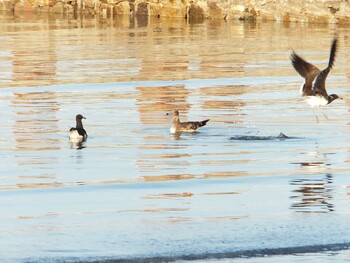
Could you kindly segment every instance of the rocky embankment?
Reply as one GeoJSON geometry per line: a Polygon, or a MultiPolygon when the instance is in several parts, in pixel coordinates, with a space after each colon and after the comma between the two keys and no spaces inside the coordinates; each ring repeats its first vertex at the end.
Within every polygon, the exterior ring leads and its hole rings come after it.
{"type": "Polygon", "coordinates": [[[221,0],[0,0],[0,10],[10,10],[14,12],[45,12],[62,13],[101,14],[107,17],[119,15],[139,15],[169,17],[176,17],[210,19],[223,19],[228,20],[235,19],[246,20],[265,19],[285,21],[313,22],[320,23],[350,23],[350,0],[335,0],[333,1],[321,0],[229,0],[225,1],[221,0]]]}

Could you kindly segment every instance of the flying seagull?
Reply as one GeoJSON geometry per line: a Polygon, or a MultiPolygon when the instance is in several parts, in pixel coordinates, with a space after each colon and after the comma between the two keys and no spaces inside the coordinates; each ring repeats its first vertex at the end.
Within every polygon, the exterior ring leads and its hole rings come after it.
{"type": "Polygon", "coordinates": [[[329,61],[327,67],[321,71],[317,67],[310,63],[306,61],[298,55],[293,51],[291,57],[292,64],[295,69],[305,80],[304,84],[302,86],[300,92],[302,97],[306,97],[307,103],[311,105],[312,108],[317,107],[328,105],[332,102],[337,99],[343,99],[336,94],[328,95],[326,88],[325,82],[328,75],[333,66],[337,49],[337,39],[335,38],[332,43],[330,53],[329,61]]]}

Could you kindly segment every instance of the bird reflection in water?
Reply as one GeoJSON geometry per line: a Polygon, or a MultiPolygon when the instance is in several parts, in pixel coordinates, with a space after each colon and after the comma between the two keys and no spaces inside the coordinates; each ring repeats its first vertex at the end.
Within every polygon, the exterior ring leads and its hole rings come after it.
{"type": "Polygon", "coordinates": [[[194,137],[198,136],[202,136],[201,132],[185,133],[187,132],[182,133],[184,132],[179,132],[171,134],[170,135],[173,141],[174,140],[187,140],[194,137]]]}
{"type": "Polygon", "coordinates": [[[180,140],[181,138],[181,133],[173,133],[175,134],[171,134],[172,138],[175,140],[180,140]]]}
{"type": "Polygon", "coordinates": [[[70,145],[71,149],[81,150],[82,149],[86,148],[86,145],[85,147],[84,142],[74,142],[70,141],[70,145]]]}
{"type": "MultiPolygon", "coordinates": [[[[334,211],[334,206],[332,202],[333,198],[332,194],[333,188],[332,190],[333,177],[331,174],[327,173],[319,176],[315,175],[311,175],[307,178],[293,179],[289,183],[297,189],[292,190],[292,195],[290,198],[294,201],[290,208],[298,212],[313,213],[326,213],[334,211]]],[[[301,166],[310,165],[320,165],[324,163],[317,162],[315,163],[302,163],[301,166]]]]}

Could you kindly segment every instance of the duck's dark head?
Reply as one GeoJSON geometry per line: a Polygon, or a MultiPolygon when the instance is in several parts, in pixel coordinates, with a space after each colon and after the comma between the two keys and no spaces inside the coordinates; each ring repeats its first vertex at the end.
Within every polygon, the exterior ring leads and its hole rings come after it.
{"type": "Polygon", "coordinates": [[[85,117],[80,114],[79,114],[77,115],[76,116],[76,120],[80,120],[81,121],[83,119],[87,119],[85,117]]]}
{"type": "Polygon", "coordinates": [[[328,104],[329,104],[334,101],[334,100],[339,99],[343,100],[344,99],[336,94],[332,94],[328,96],[328,104]]]}

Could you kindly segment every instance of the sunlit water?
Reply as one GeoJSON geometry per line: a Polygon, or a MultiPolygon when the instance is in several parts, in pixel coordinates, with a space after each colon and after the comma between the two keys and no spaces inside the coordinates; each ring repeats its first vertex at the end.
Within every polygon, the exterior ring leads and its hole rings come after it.
{"type": "Polygon", "coordinates": [[[349,103],[348,86],[349,28],[321,25],[210,21],[191,23],[181,20],[152,20],[121,18],[115,19],[19,16],[1,15],[0,20],[0,93],[1,110],[0,149],[0,254],[2,262],[113,259],[133,259],[137,262],[199,260],[203,262],[242,257],[249,262],[326,261],[349,261],[350,233],[350,166],[349,103]],[[322,69],[327,64],[331,40],[336,33],[340,41],[335,66],[327,81],[329,91],[345,97],[320,110],[313,111],[298,95],[302,80],[292,67],[288,56],[293,49],[322,69]],[[171,121],[165,114],[177,108],[183,120],[211,119],[198,133],[175,136],[169,133],[171,121]],[[84,125],[89,135],[88,140],[80,145],[68,143],[68,129],[75,124],[75,116],[78,112],[85,116],[84,125]],[[290,138],[277,138],[281,132],[290,138]],[[332,250],[331,254],[321,254],[325,250],[332,250]]]}

